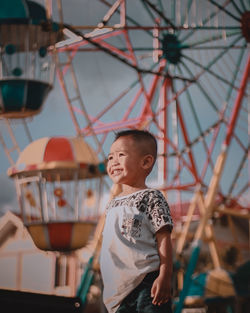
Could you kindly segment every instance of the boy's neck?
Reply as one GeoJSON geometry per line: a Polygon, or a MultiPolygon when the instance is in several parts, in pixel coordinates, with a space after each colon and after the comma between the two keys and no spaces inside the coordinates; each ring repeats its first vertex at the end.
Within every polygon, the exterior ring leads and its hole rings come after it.
{"type": "Polygon", "coordinates": [[[131,186],[123,184],[122,187],[122,192],[117,196],[124,196],[134,193],[138,191],[143,190],[148,188],[145,184],[138,186],[131,186]]]}

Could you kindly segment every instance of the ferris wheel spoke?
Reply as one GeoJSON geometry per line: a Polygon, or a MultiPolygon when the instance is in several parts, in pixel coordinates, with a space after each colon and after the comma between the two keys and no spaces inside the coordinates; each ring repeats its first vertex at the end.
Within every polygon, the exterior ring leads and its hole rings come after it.
{"type": "MultiPolygon", "coordinates": [[[[225,124],[229,124],[228,123],[224,117],[225,112],[227,107],[227,104],[230,98],[232,90],[234,90],[231,88],[230,87],[226,97],[226,101],[225,103],[226,105],[222,111],[220,115],[219,123],[224,122],[225,124]]],[[[213,147],[215,146],[215,141],[219,132],[219,128],[220,124],[217,127],[212,140],[212,143],[207,154],[209,156],[209,158],[213,151],[213,147]]],[[[247,152],[243,144],[236,134],[234,132],[233,136],[243,151],[247,152]]],[[[232,81],[233,83],[236,78],[236,77],[242,56],[242,55],[240,55],[238,61],[237,68],[234,74],[232,81]]],[[[204,166],[203,171],[201,177],[203,178],[205,175],[208,163],[207,165],[207,162],[204,166]]],[[[243,52],[241,53],[243,54],[243,52]]]]}
{"type": "MultiPolygon", "coordinates": [[[[244,0],[240,0],[241,5],[244,11],[247,11],[247,9],[245,5],[244,0]]],[[[247,2],[248,4],[250,3],[248,2],[247,2]]],[[[249,4],[249,6],[250,6],[250,5],[249,4]]]]}
{"type": "MultiPolygon", "coordinates": [[[[158,4],[161,11],[163,12],[164,10],[163,3],[162,5],[162,0],[158,0],[158,4]]],[[[173,14],[172,17],[174,16],[173,14]]],[[[175,1],[174,2],[175,4],[175,1]]]]}
{"type": "MultiPolygon", "coordinates": [[[[202,130],[200,122],[198,118],[198,116],[194,107],[194,104],[187,85],[186,82],[183,82],[184,87],[186,87],[186,91],[187,99],[189,104],[194,117],[194,119],[196,123],[196,125],[201,135],[202,130]]],[[[177,66],[178,70],[182,73],[182,70],[180,66],[178,64],[177,66]]]]}
{"type": "MultiPolygon", "coordinates": [[[[201,174],[201,179],[203,180],[205,177],[208,171],[209,161],[212,157],[212,155],[216,147],[216,140],[220,131],[222,124],[220,119],[217,124],[216,122],[215,125],[212,129],[213,129],[213,132],[209,147],[208,148],[207,159],[202,169],[201,174]]],[[[214,168],[215,167],[212,167],[212,171],[214,168]]]]}
{"type": "MultiPolygon", "coordinates": [[[[211,47],[202,46],[204,47],[200,46],[192,46],[194,47],[183,46],[183,49],[187,49],[191,51],[200,50],[200,51],[203,50],[209,51],[210,50],[221,50],[226,48],[228,46],[224,45],[219,45],[217,46],[209,46],[211,47]]],[[[231,48],[234,49],[239,49],[237,50],[246,49],[247,47],[247,43],[245,43],[241,45],[235,45],[231,48]]]]}
{"type": "Polygon", "coordinates": [[[144,0],[145,3],[149,5],[147,6],[150,6],[153,10],[154,11],[165,21],[167,25],[170,25],[175,31],[176,27],[162,12],[163,11],[161,11],[153,4],[148,0],[144,0]]]}
{"type": "MultiPolygon", "coordinates": [[[[246,146],[245,148],[245,143],[241,140],[237,134],[233,133],[232,136],[235,140],[239,146],[245,153],[248,152],[246,146]]],[[[226,125],[229,125],[229,121],[226,121],[226,125]]]]}
{"type": "MultiPolygon", "coordinates": [[[[196,47],[199,49],[203,49],[201,48],[208,49],[214,49],[214,46],[209,47],[205,46],[206,47],[198,46],[200,45],[212,42],[220,39],[224,39],[224,35],[222,34],[215,34],[217,35],[207,37],[193,43],[183,44],[183,49],[190,49],[196,47]]],[[[228,33],[226,33],[227,38],[237,35],[241,35],[241,34],[240,30],[236,30],[236,31],[228,33]]],[[[227,45],[223,46],[225,47],[220,46],[219,48],[226,48],[229,46],[227,45]]],[[[229,47],[232,48],[234,48],[234,46],[229,47]]]]}
{"type": "Polygon", "coordinates": [[[240,66],[241,64],[243,59],[244,53],[245,51],[242,49],[237,60],[237,63],[235,65],[235,69],[233,73],[232,74],[231,86],[228,87],[230,87],[226,96],[226,102],[228,102],[230,98],[234,88],[232,87],[235,86],[236,81],[237,77],[238,72],[239,74],[240,66]]]}
{"type": "MultiPolygon", "coordinates": [[[[168,136],[164,136],[164,144],[168,145],[172,148],[173,152],[170,152],[166,154],[163,153],[161,156],[164,157],[179,157],[180,159],[191,174],[193,176],[192,166],[187,162],[182,154],[180,154],[180,152],[178,148],[174,142],[172,142],[168,136]]],[[[153,122],[158,130],[162,133],[160,134],[165,134],[164,130],[154,119],[153,122]]],[[[163,139],[157,135],[155,135],[157,139],[163,139]]],[[[184,150],[185,153],[188,151],[184,150]]]]}
{"type": "Polygon", "coordinates": [[[179,151],[180,154],[186,153],[187,152],[189,147],[192,147],[200,141],[205,139],[207,136],[215,131],[221,123],[221,120],[219,120],[214,123],[214,124],[210,126],[199,134],[198,135],[198,136],[191,141],[190,142],[189,146],[185,147],[180,150],[179,151]]]}
{"type": "MultiPolygon", "coordinates": [[[[115,46],[108,43],[104,41],[100,41],[98,42],[101,48],[102,46],[104,51],[105,50],[112,51],[115,55],[125,57],[123,58],[129,62],[130,61],[128,60],[133,61],[133,59],[132,55],[125,52],[121,49],[120,49],[115,46]]],[[[129,51],[129,49],[126,49],[126,51],[129,51]]]]}
{"type": "MultiPolygon", "coordinates": [[[[138,68],[137,60],[129,37],[127,30],[126,32],[125,30],[124,35],[126,42],[126,44],[131,55],[133,64],[138,68]]],[[[142,77],[141,73],[139,72],[137,72],[138,80],[140,84],[141,88],[146,99],[147,99],[148,105],[150,105],[149,101],[149,97],[146,91],[142,77]]]]}
{"type": "Polygon", "coordinates": [[[128,107],[126,111],[124,117],[123,115],[123,120],[125,120],[129,118],[129,114],[130,115],[138,100],[142,93],[142,88],[140,88],[136,94],[134,98],[128,107]]]}
{"type": "MultiPolygon", "coordinates": [[[[202,129],[201,124],[198,117],[197,113],[195,109],[189,89],[188,90],[187,88],[186,93],[187,100],[190,106],[195,122],[199,132],[196,140],[195,143],[201,140],[202,138],[202,142],[206,155],[207,153],[207,161],[211,168],[212,170],[214,166],[206,141],[204,139],[205,135],[206,135],[215,127],[211,126],[207,131],[203,132],[202,129]]],[[[182,71],[180,67],[178,66],[179,71],[182,71]]],[[[186,82],[183,82],[184,86],[186,85],[186,82]]],[[[219,123],[218,121],[216,124],[217,127],[217,123],[219,123]]],[[[192,146],[194,143],[190,145],[192,146]]]]}
{"type": "Polygon", "coordinates": [[[115,130],[133,127],[135,128],[141,123],[141,119],[139,118],[132,118],[124,121],[122,120],[120,120],[116,122],[112,122],[103,126],[93,126],[93,130],[93,131],[92,131],[88,129],[82,129],[82,131],[81,133],[85,136],[92,136],[94,130],[94,132],[96,135],[104,133],[107,133],[115,130]]]}
{"type": "Polygon", "coordinates": [[[179,185],[180,185],[180,181],[179,180],[181,171],[182,171],[184,166],[182,166],[184,165],[179,163],[181,163],[179,157],[177,157],[178,161],[178,164],[171,180],[169,186],[170,187],[174,188],[174,186],[179,185]]]}
{"type": "MultiPolygon", "coordinates": [[[[225,53],[229,50],[229,47],[227,47],[227,48],[220,52],[217,56],[213,58],[213,60],[208,63],[208,65],[204,66],[190,57],[186,55],[183,55],[183,57],[202,69],[202,73],[201,71],[196,77],[197,78],[201,76],[202,74],[207,73],[208,73],[215,77],[224,83],[236,89],[238,88],[236,86],[232,86],[231,82],[226,79],[220,75],[211,70],[210,68],[217,63],[219,59],[223,58],[225,53]]],[[[241,37],[237,37],[234,41],[230,46],[232,46],[238,41],[242,39],[241,37]]],[[[182,64],[184,64],[183,61],[182,64]]]]}
{"type": "Polygon", "coordinates": [[[183,15],[182,14],[181,21],[181,25],[188,25],[188,19],[187,21],[189,13],[189,12],[192,6],[193,0],[188,0],[187,8],[183,15]]]}
{"type": "MultiPolygon", "coordinates": [[[[213,18],[218,14],[218,10],[216,10],[213,12],[203,20],[201,21],[201,25],[205,25],[213,18]]],[[[181,41],[183,42],[185,41],[191,36],[195,33],[195,29],[192,30],[183,37],[180,36],[181,41]]]]}
{"type": "Polygon", "coordinates": [[[173,21],[175,25],[179,25],[180,23],[180,2],[179,0],[175,1],[176,0],[172,1],[172,8],[171,12],[173,21]]]}
{"type": "MultiPolygon", "coordinates": [[[[92,123],[94,124],[107,113],[108,113],[110,109],[116,105],[124,96],[128,94],[131,89],[133,88],[134,84],[131,85],[131,86],[126,89],[119,95],[106,107],[100,112],[98,113],[96,117],[92,119],[92,123]]],[[[138,81],[135,82],[138,83],[138,81]]]]}
{"type": "MultiPolygon", "coordinates": [[[[140,28],[141,26],[136,20],[127,15],[125,16],[127,21],[131,22],[135,27],[139,27],[140,28]]],[[[150,30],[144,28],[143,31],[153,38],[154,36],[153,37],[153,32],[150,30]]],[[[108,1],[104,0],[98,0],[107,6],[110,7],[112,6],[108,1]]],[[[120,12],[119,7],[115,12],[115,13],[119,13],[120,15],[120,12]]]]}
{"type": "Polygon", "coordinates": [[[234,0],[231,0],[231,2],[234,7],[239,14],[240,15],[242,15],[244,9],[244,7],[242,11],[235,2],[234,0]]]}
{"type": "Polygon", "coordinates": [[[241,175],[242,175],[244,167],[246,166],[248,155],[247,151],[248,152],[250,148],[250,145],[248,145],[247,150],[243,155],[241,160],[235,172],[235,176],[233,178],[230,186],[229,187],[228,194],[227,192],[229,199],[232,196],[233,192],[236,187],[237,182],[241,175]]]}
{"type": "MultiPolygon", "coordinates": [[[[217,114],[219,111],[219,110],[214,102],[211,98],[208,93],[202,86],[198,79],[196,80],[196,84],[203,94],[208,101],[208,102],[217,114]]],[[[187,65],[183,62],[181,62],[181,63],[185,69],[189,72],[190,75],[192,75],[192,73],[187,65]]],[[[203,73],[206,71],[201,72],[203,73]]]]}
{"type": "MultiPolygon", "coordinates": [[[[125,113],[123,117],[121,119],[119,123],[126,123],[126,125],[122,124],[120,125],[129,126],[136,124],[134,123],[138,124],[141,118],[143,118],[143,115],[149,113],[148,111],[149,107],[149,103],[154,94],[157,85],[159,81],[159,76],[154,76],[149,91],[150,96],[151,94],[151,98],[145,97],[145,102],[143,106],[142,111],[139,116],[138,120],[130,119],[128,124],[128,121],[126,121],[129,117],[129,115],[132,110],[135,106],[139,98],[143,93],[143,91],[142,87],[139,88],[134,98],[127,108],[125,113]]],[[[96,132],[100,133],[101,130],[100,125],[95,125],[104,115],[104,114],[108,113],[111,108],[115,105],[137,85],[141,82],[137,79],[126,89],[119,95],[107,106],[100,112],[96,115],[96,117],[91,118],[91,122],[95,131],[96,132]]],[[[88,130],[89,127],[84,127],[81,131],[82,133],[90,135],[89,131],[88,130]]],[[[108,130],[109,129],[111,129],[104,123],[102,123],[102,126],[104,130],[106,126],[108,130]]],[[[77,111],[82,115],[81,111],[74,109],[77,111]]],[[[157,65],[155,64],[154,63],[153,68],[157,65]]],[[[111,126],[111,128],[113,127],[115,126],[111,126]]]]}
{"type": "Polygon", "coordinates": [[[140,68],[137,67],[133,64],[129,62],[126,58],[122,58],[119,54],[117,54],[113,51],[109,50],[108,48],[93,40],[89,38],[85,37],[84,37],[89,43],[95,46],[99,49],[110,55],[125,64],[132,68],[138,72],[138,71],[142,73],[147,73],[159,75],[157,72],[152,72],[151,70],[147,70],[140,68]]]}
{"type": "Polygon", "coordinates": [[[68,108],[75,126],[76,132],[79,137],[82,133],[81,130],[80,125],[75,114],[74,108],[72,104],[73,100],[77,101],[80,107],[82,113],[87,124],[87,126],[91,132],[92,135],[98,151],[102,151],[100,153],[105,160],[105,154],[99,141],[93,129],[92,124],[89,118],[88,113],[82,99],[78,84],[78,83],[71,56],[70,52],[67,52],[67,57],[69,61],[69,68],[71,76],[71,82],[73,83],[74,89],[75,95],[74,93],[74,98],[70,97],[69,91],[67,90],[65,80],[65,76],[63,75],[62,68],[59,57],[57,53],[56,59],[58,66],[58,71],[57,69],[60,84],[61,84],[67,103],[68,108]]]}
{"type": "Polygon", "coordinates": [[[151,19],[154,24],[155,22],[155,17],[151,11],[148,6],[148,3],[146,1],[142,0],[140,0],[141,3],[145,9],[151,19]]]}
{"type": "MultiPolygon", "coordinates": [[[[209,79],[211,77],[207,76],[204,76],[204,80],[206,79],[208,85],[210,86],[211,90],[213,90],[216,95],[217,93],[218,99],[221,98],[222,98],[221,93],[218,92],[215,88],[215,87],[213,83],[215,83],[209,79]]],[[[206,94],[207,99],[209,99],[209,101],[215,105],[215,103],[209,95],[210,94],[212,93],[207,94],[209,93],[205,91],[204,86],[203,88],[201,82],[197,81],[197,86],[199,86],[199,88],[203,90],[206,94]]],[[[219,81],[217,81],[217,87],[219,87],[219,84],[222,90],[224,90],[223,86],[221,86],[221,82],[219,81]]],[[[205,82],[203,82],[203,86],[205,84],[206,86],[205,82]]]]}
{"type": "MultiPolygon", "coordinates": [[[[190,141],[187,128],[185,124],[185,123],[180,105],[178,99],[176,101],[177,113],[177,117],[180,123],[180,128],[182,132],[183,137],[185,142],[185,145],[189,148],[188,151],[188,155],[189,159],[192,169],[194,177],[198,183],[200,180],[195,162],[190,146],[190,141]]],[[[173,87],[172,87],[175,94],[174,86],[173,84],[173,87]]]]}
{"type": "MultiPolygon", "coordinates": [[[[247,196],[250,189],[250,184],[248,181],[234,196],[234,197],[237,201],[241,201],[239,200],[242,199],[244,194],[246,194],[246,204],[248,200],[247,197],[249,196],[247,196]]],[[[242,206],[243,209],[245,209],[244,204],[242,206]]],[[[249,209],[249,206],[246,208],[249,209]]]]}
{"type": "Polygon", "coordinates": [[[225,5],[223,6],[219,4],[213,0],[209,0],[209,2],[213,4],[213,5],[217,7],[231,17],[238,22],[241,22],[240,18],[239,18],[233,14],[225,8],[227,6],[225,5]]]}

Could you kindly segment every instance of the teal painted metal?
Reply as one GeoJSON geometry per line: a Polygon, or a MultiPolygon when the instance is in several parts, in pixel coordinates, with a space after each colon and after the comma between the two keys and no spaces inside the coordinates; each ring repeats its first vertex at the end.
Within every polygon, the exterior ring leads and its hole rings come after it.
{"type": "Polygon", "coordinates": [[[106,167],[105,163],[99,163],[98,166],[98,170],[102,173],[106,173],[106,167]]]}
{"type": "Polygon", "coordinates": [[[189,0],[187,6],[187,12],[183,13],[182,17],[181,18],[181,23],[179,24],[183,25],[185,23],[186,13],[188,13],[190,11],[192,4],[193,0],[189,0]]]}
{"type": "MultiPolygon", "coordinates": [[[[217,35],[207,37],[195,42],[190,44],[186,44],[182,46],[183,49],[190,48],[192,48],[198,45],[201,45],[205,43],[211,42],[216,40],[223,39],[223,34],[219,33],[221,34],[215,34],[217,35]]],[[[240,36],[241,32],[239,29],[234,31],[226,33],[227,38],[234,36],[239,34],[240,36]]],[[[225,49],[227,46],[226,44],[225,49]]],[[[201,48],[199,47],[198,47],[199,49],[201,48]]]]}
{"type": "Polygon", "coordinates": [[[245,52],[245,49],[244,48],[242,49],[236,64],[236,68],[232,77],[231,84],[232,82],[232,84],[229,89],[226,97],[226,102],[228,102],[231,96],[233,90],[233,86],[235,85],[237,75],[240,69],[241,61],[242,63],[243,56],[245,52]]]}
{"type": "MultiPolygon", "coordinates": [[[[199,121],[197,113],[195,109],[194,105],[189,89],[186,90],[187,99],[191,109],[196,125],[199,131],[199,132],[200,137],[203,131],[202,130],[202,129],[200,121],[199,121]]],[[[178,64],[177,67],[178,65],[178,70],[179,70],[182,75],[183,73],[183,72],[180,66],[178,64]]],[[[184,86],[186,86],[186,82],[182,82],[184,83],[184,86]]],[[[206,142],[204,141],[203,142],[206,146],[206,142]]]]}
{"type": "MultiPolygon", "coordinates": [[[[216,10],[213,12],[203,20],[202,20],[201,24],[204,25],[205,25],[218,14],[218,10],[214,9],[216,10]]],[[[195,30],[195,29],[192,31],[191,31],[182,38],[181,39],[182,42],[187,40],[188,38],[194,34],[195,30]]],[[[240,29],[239,25],[237,28],[240,30],[240,29]]]]}
{"type": "Polygon", "coordinates": [[[54,77],[54,59],[47,52],[47,47],[52,45],[63,39],[63,34],[59,28],[59,25],[47,19],[45,8],[37,2],[26,0],[0,0],[0,44],[2,48],[1,58],[0,62],[3,64],[1,68],[0,87],[0,94],[2,101],[0,111],[0,115],[9,118],[17,118],[31,116],[40,112],[43,103],[49,92],[52,88],[54,77]],[[15,35],[18,29],[18,36],[15,35]]]}
{"type": "Polygon", "coordinates": [[[50,84],[42,82],[32,80],[18,79],[9,79],[4,80],[0,80],[0,89],[3,101],[3,108],[0,108],[0,114],[7,112],[11,113],[20,111],[24,110],[28,110],[32,113],[33,110],[35,114],[40,109],[44,101],[52,87],[50,84]]]}
{"type": "MultiPolygon", "coordinates": [[[[196,80],[196,84],[200,90],[201,90],[205,97],[211,105],[214,110],[215,110],[218,114],[219,110],[214,102],[206,91],[199,82],[200,81],[196,80]]],[[[192,73],[187,65],[183,62],[182,63],[183,67],[188,71],[191,76],[192,74],[192,73]]]]}
{"type": "Polygon", "coordinates": [[[163,58],[164,56],[168,62],[169,61],[172,64],[178,64],[180,61],[182,55],[181,52],[182,47],[181,44],[176,35],[172,34],[165,34],[162,41],[163,54],[163,58]]]}
{"type": "MultiPolygon", "coordinates": [[[[161,12],[165,11],[164,10],[164,6],[163,8],[162,1],[160,0],[158,0],[159,7],[161,12]]],[[[175,1],[174,0],[174,2],[175,2],[175,1]]]]}
{"type": "Polygon", "coordinates": [[[239,18],[235,15],[230,12],[226,7],[227,6],[224,6],[220,4],[217,1],[211,0],[208,1],[215,5],[215,7],[219,8],[221,10],[230,16],[235,20],[239,22],[241,22],[240,19],[241,18],[239,18]]]}
{"type": "Polygon", "coordinates": [[[187,269],[184,280],[183,288],[180,294],[179,301],[176,306],[174,313],[181,313],[184,303],[186,297],[188,293],[191,283],[192,279],[192,275],[196,266],[199,257],[200,251],[201,241],[197,241],[193,243],[193,248],[191,256],[187,269]]]}
{"type": "Polygon", "coordinates": [[[206,281],[208,274],[208,272],[204,272],[197,275],[193,275],[188,292],[188,296],[204,297],[205,295],[206,281]]]}
{"type": "Polygon", "coordinates": [[[243,11],[247,11],[247,9],[243,0],[240,0],[243,10],[243,11]]]}
{"type": "Polygon", "coordinates": [[[41,21],[47,21],[46,12],[45,8],[40,5],[39,4],[32,1],[27,1],[27,3],[29,11],[29,16],[32,20],[34,22],[31,24],[40,24],[41,21]]]}
{"type": "Polygon", "coordinates": [[[221,58],[223,57],[225,53],[231,49],[235,44],[241,40],[242,40],[242,36],[240,35],[225,49],[218,54],[211,62],[209,62],[207,66],[203,66],[199,63],[193,59],[187,56],[183,56],[187,59],[193,63],[198,66],[205,71],[209,72],[211,74],[218,79],[230,86],[233,86],[231,82],[227,79],[211,70],[210,68],[221,58]]]}
{"type": "Polygon", "coordinates": [[[1,0],[0,3],[0,20],[5,19],[18,19],[23,18],[21,19],[28,18],[28,17],[29,14],[27,4],[26,5],[25,1],[19,0],[10,0],[12,1],[6,0],[1,0]]]}
{"type": "MultiPolygon", "coordinates": [[[[221,76],[215,73],[211,70],[209,69],[221,58],[222,58],[225,53],[237,42],[241,39],[241,37],[237,37],[232,43],[232,44],[227,47],[228,48],[224,50],[215,57],[207,66],[203,66],[199,63],[192,59],[184,55],[183,54],[183,58],[185,58],[189,60],[191,62],[198,66],[205,71],[209,72],[211,74],[222,81],[230,86],[233,86],[231,81],[229,81],[221,76]]],[[[209,102],[216,112],[220,112],[219,111],[216,105],[209,95],[199,82],[200,81],[196,80],[196,84],[200,89],[209,102]]],[[[188,68],[184,62],[182,62],[182,64],[189,73],[191,76],[192,74],[192,73],[189,68],[188,68]]]]}
{"type": "Polygon", "coordinates": [[[176,25],[176,1],[172,1],[171,7],[172,6],[171,10],[172,18],[170,19],[172,19],[174,24],[176,25]]]}
{"type": "Polygon", "coordinates": [[[87,295],[89,291],[89,289],[93,281],[94,277],[94,273],[92,269],[92,267],[94,258],[92,255],[89,260],[87,264],[84,272],[82,276],[80,285],[77,292],[77,297],[80,298],[82,306],[84,306],[86,303],[87,299],[87,295]]]}
{"type": "MultiPolygon", "coordinates": [[[[47,21],[46,12],[45,8],[41,5],[33,1],[25,0],[0,0],[0,24],[28,24],[39,25],[47,21]]],[[[52,31],[58,31],[58,23],[52,23],[52,31]]]]}
{"type": "Polygon", "coordinates": [[[151,11],[149,9],[145,2],[142,0],[141,1],[141,2],[147,12],[151,18],[153,22],[154,24],[155,22],[155,18],[151,11]]]}
{"type": "Polygon", "coordinates": [[[237,294],[242,297],[249,297],[250,293],[250,261],[247,261],[238,267],[236,271],[232,276],[232,277],[237,294]]]}

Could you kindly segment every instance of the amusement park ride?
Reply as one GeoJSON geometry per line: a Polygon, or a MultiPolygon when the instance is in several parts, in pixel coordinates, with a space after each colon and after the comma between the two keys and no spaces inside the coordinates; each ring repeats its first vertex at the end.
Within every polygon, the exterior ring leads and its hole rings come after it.
{"type": "MultiPolygon", "coordinates": [[[[126,128],[148,129],[157,137],[159,147],[156,171],[152,175],[152,184],[163,191],[169,202],[175,222],[174,240],[177,260],[181,260],[192,222],[199,218],[200,222],[194,232],[191,256],[185,272],[184,283],[179,277],[179,292],[175,307],[175,313],[181,313],[188,294],[201,248],[201,242],[208,242],[213,268],[223,274],[221,258],[214,235],[212,220],[225,218],[232,222],[232,217],[250,220],[249,175],[249,126],[248,115],[250,59],[248,48],[250,40],[250,5],[248,1],[222,0],[186,0],[181,1],[145,0],[85,1],[80,4],[82,12],[89,24],[75,25],[74,13],[76,9],[72,1],[72,19],[65,10],[66,1],[49,1],[7,0],[0,3],[0,38],[1,52],[0,75],[0,143],[10,163],[8,175],[14,179],[23,220],[36,245],[43,250],[52,250],[68,253],[86,245],[93,227],[98,223],[93,242],[93,256],[98,255],[103,220],[100,210],[101,194],[109,190],[110,183],[105,176],[105,160],[114,132],[126,128]],[[42,106],[54,83],[54,72],[60,85],[76,137],[42,137],[32,142],[29,123],[36,123],[36,114],[43,114],[42,106]],[[98,88],[98,83],[84,94],[80,81],[85,74],[81,66],[91,61],[93,55],[103,60],[102,65],[106,72],[103,83],[112,97],[105,104],[105,97],[94,104],[91,99],[98,88]],[[22,128],[30,144],[21,151],[16,132],[22,128]],[[93,11],[88,15],[88,10],[93,4],[93,11]]],[[[91,257],[77,294],[80,299],[85,299],[92,277],[89,271],[94,261],[91,257]]],[[[237,245],[237,236],[230,222],[234,238],[237,245]]]]}

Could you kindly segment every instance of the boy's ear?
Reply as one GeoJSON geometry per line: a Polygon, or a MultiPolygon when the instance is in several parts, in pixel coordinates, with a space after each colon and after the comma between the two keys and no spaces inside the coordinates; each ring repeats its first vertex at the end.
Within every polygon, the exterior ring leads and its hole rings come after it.
{"type": "Polygon", "coordinates": [[[154,157],[150,154],[148,154],[144,156],[142,160],[142,167],[145,169],[149,169],[153,166],[154,162],[154,157]]]}

